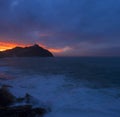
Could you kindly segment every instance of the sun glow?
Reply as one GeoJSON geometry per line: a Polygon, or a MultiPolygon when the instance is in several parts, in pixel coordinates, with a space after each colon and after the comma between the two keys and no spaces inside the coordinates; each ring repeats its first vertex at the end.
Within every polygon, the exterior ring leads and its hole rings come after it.
{"type": "Polygon", "coordinates": [[[54,53],[58,53],[62,52],[62,49],[57,49],[51,48],[48,50],[54,53]]]}
{"type": "Polygon", "coordinates": [[[49,52],[50,51],[54,53],[60,53],[68,51],[69,51],[73,48],[67,47],[63,47],[65,48],[49,48],[49,52]]]}
{"type": "MultiPolygon", "coordinates": [[[[17,46],[20,47],[32,46],[30,45],[32,44],[25,44],[15,43],[1,42],[0,43],[0,51],[4,51],[10,49],[11,49],[17,46]]],[[[38,45],[48,50],[53,53],[57,54],[65,52],[70,50],[72,49],[68,47],[60,48],[50,48],[44,45],[45,44],[37,43],[38,45]]]]}
{"type": "Polygon", "coordinates": [[[26,45],[22,44],[10,43],[4,42],[0,42],[0,51],[5,51],[3,50],[11,49],[17,46],[24,47],[26,45]]]}

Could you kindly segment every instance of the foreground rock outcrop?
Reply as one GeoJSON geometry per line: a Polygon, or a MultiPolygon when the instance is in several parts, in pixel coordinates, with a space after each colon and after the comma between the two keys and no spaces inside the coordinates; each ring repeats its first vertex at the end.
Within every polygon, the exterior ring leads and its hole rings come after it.
{"type": "Polygon", "coordinates": [[[7,87],[10,87],[5,85],[1,87],[0,90],[0,107],[6,107],[14,103],[15,101],[15,96],[14,96],[9,92],[7,87]]]}
{"type": "Polygon", "coordinates": [[[9,87],[5,85],[4,87],[3,85],[1,89],[0,87],[0,117],[37,117],[35,116],[39,117],[43,117],[43,115],[50,111],[50,109],[46,107],[47,108],[43,107],[34,107],[34,104],[30,103],[32,99],[32,96],[28,94],[27,93],[24,97],[20,98],[17,98],[10,93],[7,87],[9,87]]]}
{"type": "Polygon", "coordinates": [[[21,47],[15,47],[15,48],[3,51],[0,52],[0,58],[11,57],[53,57],[53,54],[49,51],[43,48],[36,44],[35,45],[23,48],[21,47]]]}
{"type": "Polygon", "coordinates": [[[25,106],[20,106],[8,107],[0,108],[0,117],[37,117],[35,116],[39,117],[43,117],[43,116],[47,111],[43,108],[33,108],[32,105],[23,105],[25,106]]]}

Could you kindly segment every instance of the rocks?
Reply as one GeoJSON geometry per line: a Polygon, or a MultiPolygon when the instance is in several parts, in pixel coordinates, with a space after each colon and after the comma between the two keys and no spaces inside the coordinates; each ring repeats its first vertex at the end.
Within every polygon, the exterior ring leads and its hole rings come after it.
{"type": "Polygon", "coordinates": [[[39,117],[44,117],[42,116],[48,112],[47,109],[39,107],[35,108],[34,109],[32,105],[22,105],[24,106],[20,106],[6,107],[0,107],[0,117],[34,117],[38,116],[39,117]]]}
{"type": "Polygon", "coordinates": [[[14,104],[15,98],[16,97],[12,95],[9,91],[6,85],[4,85],[4,87],[3,85],[1,89],[0,87],[0,107],[5,107],[11,105],[13,102],[14,104]]]}
{"type": "Polygon", "coordinates": [[[4,87],[3,85],[1,89],[0,87],[0,117],[34,117],[38,116],[36,117],[41,117],[46,113],[50,111],[50,109],[41,107],[34,107],[34,104],[30,103],[32,102],[32,98],[34,98],[29,94],[27,94],[23,97],[17,98],[10,93],[8,89],[9,86],[8,85],[4,85],[4,87]],[[22,102],[22,106],[21,104],[22,102]]]}
{"type": "Polygon", "coordinates": [[[12,107],[0,108],[0,117],[36,117],[37,116],[42,117],[47,111],[43,108],[32,108],[32,105],[26,105],[22,106],[18,106],[12,107]]]}

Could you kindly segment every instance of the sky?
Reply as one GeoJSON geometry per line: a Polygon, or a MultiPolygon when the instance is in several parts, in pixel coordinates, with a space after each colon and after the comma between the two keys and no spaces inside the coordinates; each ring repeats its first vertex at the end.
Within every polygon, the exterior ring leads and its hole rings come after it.
{"type": "Polygon", "coordinates": [[[31,45],[36,43],[51,51],[56,56],[120,56],[120,0],[0,0],[0,50],[9,49],[16,46],[26,46],[31,45]]]}

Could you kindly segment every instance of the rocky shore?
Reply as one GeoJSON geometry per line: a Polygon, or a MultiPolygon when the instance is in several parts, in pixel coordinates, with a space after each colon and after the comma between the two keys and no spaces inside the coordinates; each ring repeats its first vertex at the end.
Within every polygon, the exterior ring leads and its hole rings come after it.
{"type": "Polygon", "coordinates": [[[10,92],[8,88],[10,86],[4,85],[0,88],[0,117],[37,117],[35,116],[39,117],[43,117],[47,112],[50,112],[50,109],[46,107],[47,108],[39,107],[34,107],[34,104],[30,103],[32,100],[32,96],[30,94],[26,94],[25,96],[18,98],[17,98],[11,93],[10,92]]]}

